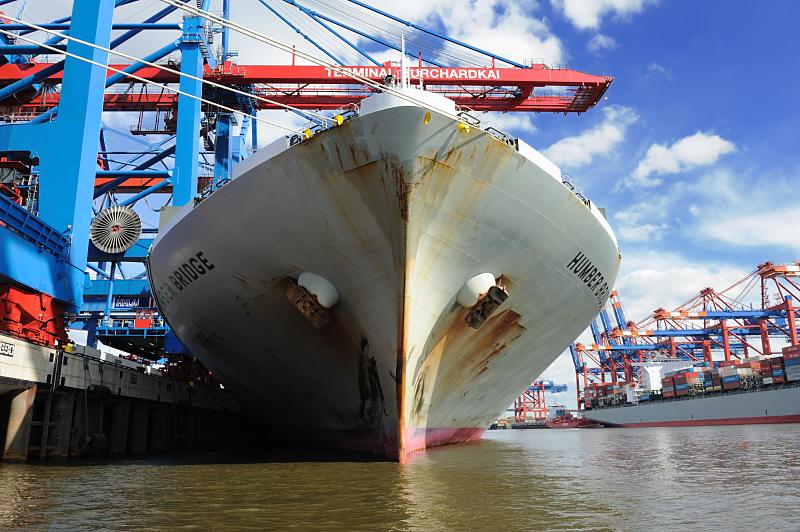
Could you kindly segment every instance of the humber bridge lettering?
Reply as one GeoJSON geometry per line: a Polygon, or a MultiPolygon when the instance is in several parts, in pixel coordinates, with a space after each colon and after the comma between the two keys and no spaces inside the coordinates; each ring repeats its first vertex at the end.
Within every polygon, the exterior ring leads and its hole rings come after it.
{"type": "Polygon", "coordinates": [[[602,307],[610,292],[610,288],[603,274],[584,253],[581,250],[567,265],[567,269],[577,276],[593,293],[599,305],[602,307]]]}
{"type": "Polygon", "coordinates": [[[199,251],[180,264],[159,286],[157,290],[159,305],[168,306],[177,294],[187,289],[197,280],[215,268],[215,265],[210,262],[204,255],[202,251],[199,251]]]}

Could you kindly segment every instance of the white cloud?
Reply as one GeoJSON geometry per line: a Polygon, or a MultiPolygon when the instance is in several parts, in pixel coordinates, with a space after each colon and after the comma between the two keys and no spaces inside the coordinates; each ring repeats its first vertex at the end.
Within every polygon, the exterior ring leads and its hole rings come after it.
{"type": "Polygon", "coordinates": [[[602,122],[584,132],[572,137],[568,137],[560,140],[544,150],[545,155],[558,164],[566,168],[579,168],[592,162],[595,157],[609,154],[624,140],[628,127],[639,119],[631,108],[620,106],[610,106],[603,109],[604,117],[602,122]]]}
{"type": "Polygon", "coordinates": [[[800,207],[788,207],[780,210],[773,210],[745,215],[736,211],[726,214],[718,213],[713,217],[704,217],[699,222],[697,228],[701,236],[708,237],[729,244],[747,247],[773,247],[778,246],[795,250],[800,250],[800,238],[798,238],[798,227],[800,227],[800,207]]]}
{"type": "Polygon", "coordinates": [[[566,18],[575,26],[580,29],[588,29],[597,28],[606,16],[626,17],[638,13],[648,4],[654,4],[655,0],[550,0],[553,7],[561,11],[566,18]]]}
{"type": "Polygon", "coordinates": [[[665,252],[660,250],[652,250],[639,253],[633,252],[623,254],[621,270],[615,286],[625,309],[627,318],[638,322],[645,318],[658,308],[674,309],[699,293],[702,289],[710,286],[721,291],[751,272],[729,264],[708,261],[698,262],[676,253],[665,252]]]}
{"type": "Polygon", "coordinates": [[[617,41],[613,37],[603,34],[596,34],[591,38],[587,44],[587,50],[591,53],[598,53],[604,50],[615,49],[618,45],[617,41]]]}
{"type": "Polygon", "coordinates": [[[623,226],[619,228],[618,233],[621,238],[630,242],[656,241],[661,239],[663,235],[663,231],[667,228],[667,224],[656,224],[646,223],[641,225],[629,226],[623,226]]]}
{"type": "Polygon", "coordinates": [[[648,71],[660,74],[670,81],[673,81],[673,77],[671,71],[665,67],[657,63],[653,62],[648,65],[648,71]]]}
{"type": "Polygon", "coordinates": [[[796,206],[798,170],[793,170],[786,175],[772,173],[760,174],[748,169],[739,169],[735,172],[723,167],[706,173],[693,183],[681,184],[673,195],[678,202],[682,198],[678,195],[682,190],[685,197],[691,197],[698,204],[690,205],[689,212],[694,216],[690,230],[694,237],[706,241],[712,239],[724,244],[751,248],[758,247],[787,250],[800,250],[800,240],[797,236],[797,229],[800,225],[800,207],[796,206]]]}
{"type": "Polygon", "coordinates": [[[632,204],[625,209],[617,212],[613,215],[614,221],[614,228],[618,236],[625,242],[659,241],[663,236],[669,226],[663,221],[668,218],[669,210],[673,198],[669,195],[660,195],[639,203],[632,204]]]}
{"type": "Polygon", "coordinates": [[[533,114],[523,113],[514,113],[488,112],[481,115],[481,122],[483,126],[491,126],[509,133],[525,133],[530,134],[535,133],[537,129],[533,122],[534,118],[533,114]]]}
{"type": "Polygon", "coordinates": [[[637,203],[633,202],[613,215],[613,226],[623,243],[658,241],[666,236],[681,237],[708,245],[715,242],[726,246],[778,248],[783,252],[800,249],[796,228],[800,225],[800,209],[793,200],[797,193],[797,175],[795,170],[787,176],[772,173],[758,174],[749,169],[738,168],[735,172],[725,166],[708,170],[694,180],[672,182],[655,195],[649,194],[645,200],[637,203]]]}
{"type": "MultiPolygon", "coordinates": [[[[451,37],[496,54],[520,62],[532,58],[541,59],[550,64],[564,63],[565,55],[561,41],[550,30],[545,20],[531,14],[533,3],[510,3],[503,0],[408,0],[401,2],[390,0],[374,0],[370,5],[426,27],[444,26],[444,33],[451,37]]],[[[446,64],[458,64],[457,57],[476,56],[464,48],[448,43],[442,43],[440,50],[454,55],[440,54],[440,60],[446,64]]],[[[351,15],[368,19],[363,10],[357,9],[351,15]]],[[[398,60],[400,55],[396,52],[389,59],[398,60]]],[[[367,42],[364,38],[355,36],[360,43],[367,42]]],[[[399,34],[400,28],[391,31],[399,34]]],[[[385,21],[376,23],[385,26],[385,21]]]]}
{"type": "Polygon", "coordinates": [[[659,185],[663,180],[651,176],[673,174],[716,163],[720,157],[735,150],[735,144],[714,134],[698,132],[693,135],[685,137],[668,146],[663,144],[652,144],[647,151],[644,158],[640,161],[633,173],[628,184],[649,187],[659,185]]]}
{"type": "MultiPolygon", "coordinates": [[[[547,63],[562,63],[564,59],[564,50],[558,37],[551,33],[545,21],[534,17],[521,8],[522,3],[509,3],[502,0],[440,0],[423,2],[426,9],[411,17],[424,20],[420,13],[427,12],[425,18],[429,18],[433,13],[437,14],[445,25],[445,32],[452,37],[467,42],[472,45],[520,62],[528,58],[541,58],[547,63]]],[[[386,1],[394,10],[398,3],[386,1]]]]}

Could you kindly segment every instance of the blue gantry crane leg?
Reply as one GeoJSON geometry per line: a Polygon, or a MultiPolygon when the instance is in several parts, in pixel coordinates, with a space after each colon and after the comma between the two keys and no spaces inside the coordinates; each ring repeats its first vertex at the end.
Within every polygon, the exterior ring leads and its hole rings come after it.
{"type": "MultiPolygon", "coordinates": [[[[68,249],[60,256],[39,252],[36,245],[8,230],[0,230],[0,243],[4,250],[0,274],[34,290],[52,295],[75,311],[81,305],[87,256],[92,196],[97,160],[97,145],[99,136],[106,74],[103,68],[69,56],[65,61],[59,112],[54,120],[40,124],[20,124],[0,126],[0,151],[16,151],[29,152],[39,160],[39,221],[70,239],[68,249]]],[[[111,26],[114,4],[106,0],[86,0],[75,5],[69,32],[75,37],[107,47],[110,42],[111,26]]],[[[107,64],[107,53],[73,41],[66,46],[69,52],[101,64],[107,64]]]]}
{"type": "MultiPolygon", "coordinates": [[[[200,125],[201,103],[198,99],[180,95],[178,99],[178,118],[175,151],[175,168],[173,178],[173,206],[181,206],[190,202],[197,195],[198,171],[198,160],[200,144],[200,125]]],[[[202,95],[202,84],[199,80],[203,73],[203,56],[201,46],[204,40],[202,19],[198,17],[184,19],[184,28],[179,47],[181,51],[181,73],[191,76],[181,76],[179,88],[182,92],[194,95],[202,95]]],[[[207,8],[208,0],[204,0],[203,7],[207,8]]]]}

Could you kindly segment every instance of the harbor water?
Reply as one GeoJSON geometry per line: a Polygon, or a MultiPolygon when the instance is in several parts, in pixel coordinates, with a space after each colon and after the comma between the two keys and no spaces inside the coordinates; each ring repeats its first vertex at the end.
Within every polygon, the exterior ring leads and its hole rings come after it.
{"type": "Polygon", "coordinates": [[[339,455],[274,452],[253,456],[207,455],[180,455],[122,461],[57,465],[0,464],[0,528],[129,529],[166,529],[181,528],[220,529],[433,530],[542,530],[584,529],[603,530],[705,529],[727,530],[760,528],[796,530],[800,527],[800,425],[625,429],[505,430],[488,432],[482,441],[421,452],[403,466],[339,455]]]}

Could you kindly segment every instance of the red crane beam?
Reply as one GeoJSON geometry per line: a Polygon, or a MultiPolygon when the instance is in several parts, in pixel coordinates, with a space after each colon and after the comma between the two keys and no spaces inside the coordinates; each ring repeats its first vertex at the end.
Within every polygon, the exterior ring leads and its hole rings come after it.
{"type": "MultiPolygon", "coordinates": [[[[416,84],[421,79],[429,91],[441,93],[453,99],[458,105],[481,111],[554,112],[584,112],[599,101],[614,79],[606,76],[596,76],[566,69],[550,69],[540,64],[530,68],[466,68],[414,67],[410,69],[411,83],[416,84]],[[558,95],[538,93],[544,88],[561,89],[558,95]]],[[[238,65],[227,63],[216,69],[207,68],[203,77],[221,84],[238,86],[255,85],[260,96],[301,108],[336,109],[359,101],[371,93],[369,89],[334,69],[319,66],[255,65],[238,65]]],[[[166,91],[161,94],[107,93],[106,110],[150,110],[174,105],[176,96],[166,91]]],[[[46,68],[50,64],[20,65],[10,63],[0,66],[0,86],[5,86],[46,68]]],[[[17,98],[0,102],[0,107],[46,109],[57,104],[57,94],[42,95],[32,94],[29,100],[20,102],[17,98]]],[[[400,68],[395,66],[341,68],[380,84],[388,76],[400,77],[400,68]]],[[[159,83],[177,83],[178,75],[152,67],[147,67],[137,71],[137,76],[159,83]]],[[[260,109],[279,108],[263,102],[256,102],[260,109]]],[[[60,72],[47,80],[57,84],[61,78],[60,72]]],[[[122,70],[128,65],[111,65],[122,70]]]]}
{"type": "MultiPolygon", "coordinates": [[[[114,193],[120,193],[124,194],[140,192],[162,181],[162,178],[146,178],[134,177],[127,180],[113,189],[114,193]]],[[[198,194],[212,181],[213,176],[204,176],[200,175],[198,179],[198,194]]],[[[111,182],[115,178],[103,177],[96,177],[94,187],[98,188],[111,182]]],[[[158,190],[158,194],[167,194],[172,192],[172,185],[167,185],[158,190]]]]}
{"type": "MultiPolygon", "coordinates": [[[[477,111],[557,112],[580,112],[586,109],[571,108],[572,98],[556,96],[536,96],[521,100],[509,98],[489,97],[452,96],[451,98],[457,105],[477,111]]],[[[173,93],[156,94],[134,93],[107,93],[104,97],[104,111],[150,111],[174,107],[177,103],[177,96],[173,93]]],[[[289,96],[258,91],[259,95],[281,103],[302,109],[336,110],[351,104],[356,104],[368,94],[346,95],[348,94],[308,95],[301,94],[289,96]]],[[[0,102],[0,114],[8,115],[21,112],[32,113],[43,112],[59,104],[59,94],[50,94],[42,101],[41,97],[24,103],[12,105],[8,102],[0,102]]],[[[283,107],[256,100],[255,105],[258,109],[269,110],[279,110],[283,107]]],[[[209,111],[213,111],[213,106],[207,106],[209,111]]]]}

